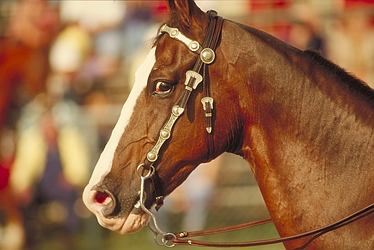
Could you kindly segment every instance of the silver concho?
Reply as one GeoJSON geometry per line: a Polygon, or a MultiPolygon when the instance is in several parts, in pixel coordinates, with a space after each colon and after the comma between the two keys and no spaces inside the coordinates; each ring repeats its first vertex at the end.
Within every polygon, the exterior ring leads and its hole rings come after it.
{"type": "Polygon", "coordinates": [[[208,48],[205,48],[201,51],[200,56],[201,60],[206,64],[211,64],[215,59],[215,53],[212,49],[208,48]]]}

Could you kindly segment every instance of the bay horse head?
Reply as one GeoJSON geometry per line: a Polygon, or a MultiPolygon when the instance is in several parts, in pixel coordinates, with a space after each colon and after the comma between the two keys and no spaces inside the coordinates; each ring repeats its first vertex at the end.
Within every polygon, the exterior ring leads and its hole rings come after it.
{"type": "MultiPolygon", "coordinates": [[[[216,16],[214,12],[203,13],[193,1],[168,0],[168,6],[172,16],[160,29],[154,45],[143,64],[137,71],[135,84],[122,110],[120,117],[84,191],[83,198],[86,205],[95,215],[102,226],[120,233],[131,233],[139,230],[148,223],[150,215],[145,212],[153,206],[160,207],[163,199],[182,183],[199,164],[213,159],[225,151],[242,156],[250,165],[277,230],[281,236],[293,235],[330,224],[372,203],[374,195],[373,183],[374,177],[374,93],[369,87],[315,52],[299,50],[261,31],[216,16]]],[[[287,248],[295,248],[305,243],[312,249],[374,249],[374,216],[369,215],[359,221],[318,238],[293,241],[285,244],[287,248]]]]}
{"type": "MultiPolygon", "coordinates": [[[[203,95],[201,69],[212,62],[209,67],[210,81],[224,78],[224,70],[221,65],[224,58],[214,58],[215,54],[220,54],[219,49],[215,52],[211,49],[203,51],[204,40],[209,22],[216,18],[213,14],[204,13],[191,1],[168,1],[169,8],[173,17],[160,28],[159,36],[144,62],[137,71],[135,84],[123,108],[118,122],[96,166],[90,181],[85,189],[83,197],[87,206],[97,217],[102,226],[121,233],[128,233],[137,231],[147,223],[148,217],[138,206],[140,181],[137,168],[141,165],[144,170],[150,167],[156,170],[157,179],[153,178],[146,183],[145,187],[147,195],[145,205],[150,208],[156,199],[167,195],[183,182],[200,163],[209,161],[217,156],[228,147],[240,146],[234,139],[232,124],[236,124],[238,114],[230,112],[230,103],[213,104],[209,96],[203,95]],[[209,116],[206,105],[213,105],[209,109],[221,108],[222,115],[218,118],[214,116],[211,122],[224,125],[212,130],[211,125],[206,125],[206,116],[209,116]],[[198,68],[193,71],[194,63],[200,61],[198,68]],[[200,101],[203,97],[208,98],[207,104],[200,101]],[[146,166],[142,166],[145,159],[146,166]]],[[[223,91],[225,82],[221,80],[222,90],[212,87],[210,95],[219,95],[226,100],[235,99],[237,92],[223,91]]],[[[214,40],[218,46],[219,33],[214,40]]],[[[209,79],[204,79],[204,84],[208,84],[209,79]]]]}

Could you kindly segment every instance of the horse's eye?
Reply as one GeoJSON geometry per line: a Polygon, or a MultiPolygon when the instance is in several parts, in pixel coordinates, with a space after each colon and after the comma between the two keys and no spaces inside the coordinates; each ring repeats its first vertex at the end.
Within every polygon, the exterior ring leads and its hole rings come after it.
{"type": "Polygon", "coordinates": [[[159,94],[163,95],[168,94],[172,91],[173,87],[173,85],[169,83],[160,81],[155,84],[154,94],[159,94]]]}

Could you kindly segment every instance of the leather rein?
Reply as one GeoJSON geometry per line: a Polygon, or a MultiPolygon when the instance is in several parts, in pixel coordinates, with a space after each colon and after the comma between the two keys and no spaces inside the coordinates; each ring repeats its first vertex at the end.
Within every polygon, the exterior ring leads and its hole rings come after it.
{"type": "Polygon", "coordinates": [[[291,236],[272,239],[244,242],[213,242],[201,241],[192,239],[193,237],[210,235],[224,233],[243,229],[261,225],[273,222],[271,218],[215,229],[203,230],[190,232],[168,233],[161,230],[154,215],[145,205],[146,198],[145,183],[150,178],[154,187],[156,210],[158,210],[163,204],[164,197],[162,183],[153,164],[158,158],[159,152],[164,143],[170,138],[174,124],[183,113],[186,107],[189,98],[192,91],[197,88],[200,82],[203,82],[203,88],[204,96],[201,100],[205,115],[206,129],[210,146],[212,145],[210,136],[213,128],[212,118],[213,114],[213,107],[214,99],[210,97],[208,65],[214,62],[215,58],[215,50],[218,44],[223,24],[223,18],[217,15],[217,12],[208,10],[209,20],[208,30],[202,46],[196,41],[190,39],[185,36],[176,28],[172,28],[164,24],[160,29],[160,33],[168,33],[170,37],[183,43],[193,52],[199,55],[193,69],[186,72],[185,88],[181,95],[172,108],[171,114],[168,120],[163,126],[160,131],[158,140],[148,153],[144,162],[138,166],[136,171],[141,180],[139,196],[139,201],[135,206],[140,208],[152,218],[148,226],[154,234],[155,242],[159,245],[169,247],[177,245],[205,246],[210,247],[249,247],[282,243],[309,237],[308,242],[296,249],[303,249],[315,239],[324,234],[354,222],[374,212],[374,203],[336,222],[318,229],[291,236]]]}

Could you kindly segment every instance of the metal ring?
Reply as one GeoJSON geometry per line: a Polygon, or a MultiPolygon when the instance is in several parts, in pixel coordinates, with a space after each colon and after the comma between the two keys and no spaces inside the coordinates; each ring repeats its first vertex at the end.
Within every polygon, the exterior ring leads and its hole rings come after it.
{"type": "Polygon", "coordinates": [[[170,248],[174,247],[175,245],[173,241],[173,240],[177,239],[176,235],[172,233],[164,233],[162,236],[162,241],[164,246],[170,248]],[[169,236],[171,237],[166,237],[169,236]]]}
{"type": "MultiPolygon", "coordinates": [[[[152,164],[150,167],[150,168],[146,174],[147,175],[142,175],[141,171],[140,170],[143,166],[144,168],[144,163],[140,164],[137,168],[137,173],[139,177],[146,179],[150,178],[154,173],[155,171],[155,169],[152,164]]],[[[143,168],[146,170],[148,169],[143,168]]]]}

